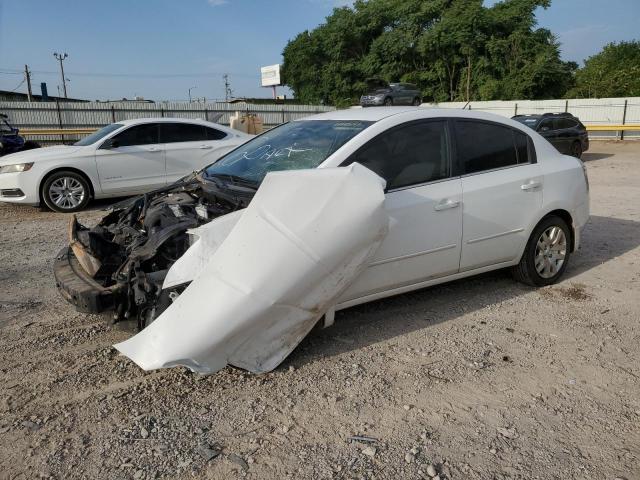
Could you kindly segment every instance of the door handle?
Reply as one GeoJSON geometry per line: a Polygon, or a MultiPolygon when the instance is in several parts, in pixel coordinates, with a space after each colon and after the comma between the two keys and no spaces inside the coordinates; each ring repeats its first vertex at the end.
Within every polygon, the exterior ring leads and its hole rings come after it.
{"type": "Polygon", "coordinates": [[[434,206],[434,210],[439,211],[455,208],[459,206],[460,205],[460,201],[455,201],[447,199],[441,201],[434,206]]]}
{"type": "Polygon", "coordinates": [[[155,147],[150,147],[149,149],[148,147],[148,152],[157,153],[155,152],[160,152],[163,151],[159,148],[155,147]]]}
{"type": "Polygon", "coordinates": [[[198,148],[203,149],[210,149],[213,147],[210,145],[202,145],[198,148]]]}
{"type": "Polygon", "coordinates": [[[523,191],[530,191],[535,190],[541,187],[541,182],[532,180],[520,186],[523,191]]]}

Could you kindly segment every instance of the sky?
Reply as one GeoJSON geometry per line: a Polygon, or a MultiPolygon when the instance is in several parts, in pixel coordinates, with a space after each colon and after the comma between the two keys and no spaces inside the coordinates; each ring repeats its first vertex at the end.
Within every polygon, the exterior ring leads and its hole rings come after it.
{"type": "MultiPolygon", "coordinates": [[[[270,97],[271,90],[260,87],[260,66],[281,63],[283,46],[298,33],[321,24],[334,7],[349,4],[348,0],[110,0],[0,0],[0,90],[27,91],[20,71],[27,63],[32,72],[33,93],[40,93],[40,82],[47,82],[49,94],[55,95],[61,83],[58,63],[52,52],[66,52],[68,56],[64,63],[69,97],[95,100],[141,97],[157,100],[187,100],[189,87],[193,98],[221,99],[225,96],[223,74],[228,73],[233,95],[243,97],[270,97]]],[[[640,0],[553,0],[551,8],[537,12],[539,24],[555,33],[562,44],[562,58],[580,63],[611,41],[640,39],[640,0]]],[[[285,87],[278,87],[278,94],[291,94],[285,87]]],[[[485,0],[490,4],[497,0],[485,0]]]]}

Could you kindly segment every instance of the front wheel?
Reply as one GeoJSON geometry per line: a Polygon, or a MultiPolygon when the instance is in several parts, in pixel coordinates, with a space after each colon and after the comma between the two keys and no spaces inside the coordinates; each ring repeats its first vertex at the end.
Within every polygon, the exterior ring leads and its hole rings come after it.
{"type": "Polygon", "coordinates": [[[87,180],[81,175],[75,172],[69,171],[59,171],[47,178],[42,189],[42,196],[47,207],[54,211],[64,213],[70,213],[80,211],[88,204],[90,197],[90,189],[87,180]]]}
{"type": "Polygon", "coordinates": [[[570,254],[570,231],[566,223],[561,217],[551,216],[544,219],[537,225],[528,241],[519,264],[512,268],[513,275],[516,280],[532,286],[545,286],[555,283],[563,274],[567,266],[570,254]]]}
{"type": "Polygon", "coordinates": [[[393,105],[393,101],[392,98],[388,97],[384,100],[384,106],[391,106],[393,105]]]}

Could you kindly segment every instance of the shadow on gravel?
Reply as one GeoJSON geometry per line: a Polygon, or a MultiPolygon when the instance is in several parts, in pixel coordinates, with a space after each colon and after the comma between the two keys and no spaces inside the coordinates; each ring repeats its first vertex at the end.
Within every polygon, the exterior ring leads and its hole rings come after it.
{"type": "MultiPolygon", "coordinates": [[[[304,364],[315,360],[365,348],[369,345],[384,341],[457,318],[462,314],[481,309],[489,305],[500,303],[532,291],[530,287],[515,282],[507,270],[500,270],[380,300],[337,312],[335,324],[327,330],[312,332],[279,368],[286,368],[291,364],[304,364]]],[[[583,233],[582,248],[572,255],[564,280],[571,278],[640,246],[640,222],[600,216],[592,216],[583,233]]]]}
{"type": "Polygon", "coordinates": [[[597,160],[605,159],[614,156],[614,154],[608,153],[597,152],[592,153],[588,152],[584,152],[581,158],[582,162],[587,162],[597,160]]]}

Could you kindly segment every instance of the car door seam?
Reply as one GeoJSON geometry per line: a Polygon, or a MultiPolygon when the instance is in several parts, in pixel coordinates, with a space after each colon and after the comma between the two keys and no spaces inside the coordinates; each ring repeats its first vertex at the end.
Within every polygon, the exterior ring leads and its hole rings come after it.
{"type": "Polygon", "coordinates": [[[519,233],[525,230],[523,229],[525,228],[519,228],[513,230],[483,237],[479,237],[474,239],[467,240],[466,244],[472,244],[487,240],[488,240],[501,237],[512,234],[519,233]]]}
{"type": "Polygon", "coordinates": [[[372,267],[396,261],[408,259],[424,255],[438,252],[458,247],[457,246],[457,242],[456,244],[452,244],[446,245],[423,251],[389,258],[373,262],[367,266],[372,267]]]}

